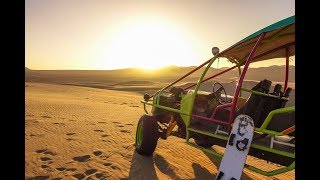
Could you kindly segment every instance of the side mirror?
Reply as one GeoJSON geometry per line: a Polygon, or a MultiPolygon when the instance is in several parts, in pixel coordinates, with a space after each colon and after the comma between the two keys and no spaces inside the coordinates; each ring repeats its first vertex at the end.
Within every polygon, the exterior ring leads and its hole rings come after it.
{"type": "Polygon", "coordinates": [[[214,56],[218,54],[219,52],[219,48],[217,47],[213,47],[212,49],[212,53],[214,56]]]}

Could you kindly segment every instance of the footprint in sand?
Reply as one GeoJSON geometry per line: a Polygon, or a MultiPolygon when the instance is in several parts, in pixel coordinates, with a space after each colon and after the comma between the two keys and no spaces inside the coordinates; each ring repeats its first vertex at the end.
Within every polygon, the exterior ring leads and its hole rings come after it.
{"type": "Polygon", "coordinates": [[[51,118],[51,116],[46,115],[44,115],[40,117],[44,118],[51,118]]]}
{"type": "Polygon", "coordinates": [[[104,166],[111,166],[113,164],[111,163],[103,163],[104,166]]]}
{"type": "Polygon", "coordinates": [[[100,136],[102,137],[106,137],[111,136],[107,134],[103,134],[103,135],[100,136]]]}
{"type": "Polygon", "coordinates": [[[83,156],[74,157],[73,159],[74,161],[83,162],[85,162],[89,160],[90,159],[90,155],[85,155],[83,156]]]}
{"type": "Polygon", "coordinates": [[[75,134],[77,133],[67,133],[66,135],[70,136],[75,134]]]}
{"type": "Polygon", "coordinates": [[[83,174],[82,174],[78,173],[80,174],[75,174],[72,176],[78,179],[84,179],[86,176],[83,174]]]}
{"type": "Polygon", "coordinates": [[[66,171],[76,171],[78,169],[74,168],[66,168],[66,171]]]}
{"type": "Polygon", "coordinates": [[[85,173],[86,175],[90,175],[98,171],[96,170],[98,169],[89,169],[91,170],[86,170],[85,173]]]}
{"type": "Polygon", "coordinates": [[[48,154],[54,156],[56,155],[56,153],[49,151],[45,151],[44,154],[48,154]]]}
{"type": "Polygon", "coordinates": [[[40,157],[41,161],[49,161],[53,159],[46,157],[41,157],[41,159],[40,157]]]}
{"type": "Polygon", "coordinates": [[[45,168],[43,169],[48,168],[50,167],[46,165],[41,165],[41,168],[45,168]]]}
{"type": "Polygon", "coordinates": [[[52,124],[59,125],[63,125],[64,127],[65,123],[60,123],[56,122],[52,124]]]}
{"type": "Polygon", "coordinates": [[[134,125],[130,123],[124,125],[132,126],[134,125]]]}
{"type": "Polygon", "coordinates": [[[126,133],[130,133],[130,131],[126,130],[120,130],[120,132],[126,133]]]}
{"type": "Polygon", "coordinates": [[[67,169],[63,167],[58,167],[60,168],[55,168],[59,171],[63,171],[67,169]]]}
{"type": "Polygon", "coordinates": [[[95,175],[97,178],[102,179],[107,178],[102,174],[104,173],[96,173],[95,175]]]}
{"type": "Polygon", "coordinates": [[[112,165],[111,168],[115,170],[119,170],[120,168],[114,165],[112,165]]]}
{"type": "Polygon", "coordinates": [[[115,124],[120,124],[120,122],[115,121],[111,122],[115,124]]]}
{"type": "Polygon", "coordinates": [[[117,125],[117,127],[125,127],[122,125],[117,125]]]}
{"type": "Polygon", "coordinates": [[[44,137],[46,135],[42,134],[30,134],[31,137],[35,136],[38,137],[44,137]]]}
{"type": "Polygon", "coordinates": [[[96,132],[105,132],[102,130],[93,130],[96,132]]]}
{"type": "Polygon", "coordinates": [[[107,160],[111,155],[105,156],[107,155],[102,155],[98,157],[103,160],[107,160]]]}
{"type": "Polygon", "coordinates": [[[97,123],[106,124],[106,122],[105,122],[99,122],[97,123]]]}
{"type": "Polygon", "coordinates": [[[103,153],[100,151],[95,151],[92,153],[96,156],[99,156],[103,153]]]}

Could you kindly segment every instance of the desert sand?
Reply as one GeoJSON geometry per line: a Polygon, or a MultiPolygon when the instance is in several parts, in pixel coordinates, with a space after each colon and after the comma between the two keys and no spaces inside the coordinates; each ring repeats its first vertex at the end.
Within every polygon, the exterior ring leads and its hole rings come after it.
{"type": "MultiPolygon", "coordinates": [[[[215,179],[221,159],[205,153],[200,150],[186,144],[183,139],[171,136],[166,140],[159,139],[158,144],[153,156],[145,157],[136,153],[134,148],[136,124],[144,112],[141,102],[142,95],[134,92],[117,91],[85,87],[76,86],[26,82],[25,87],[26,94],[25,105],[25,173],[26,179],[144,179],[148,180],[157,179],[215,179]]],[[[244,169],[241,179],[295,179],[295,170],[272,177],[266,177],[244,169]]],[[[280,166],[249,156],[246,163],[259,165],[260,169],[269,170],[278,168],[280,166]]],[[[215,150],[222,152],[224,148],[213,146],[215,150]]]]}

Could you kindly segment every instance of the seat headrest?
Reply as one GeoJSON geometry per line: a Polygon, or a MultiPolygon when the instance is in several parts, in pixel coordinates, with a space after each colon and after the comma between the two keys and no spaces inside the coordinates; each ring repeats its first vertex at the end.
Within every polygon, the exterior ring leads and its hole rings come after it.
{"type": "Polygon", "coordinates": [[[251,90],[253,90],[265,93],[269,93],[269,90],[271,86],[272,82],[266,79],[265,79],[261,81],[257,84],[257,85],[252,88],[251,90]]]}

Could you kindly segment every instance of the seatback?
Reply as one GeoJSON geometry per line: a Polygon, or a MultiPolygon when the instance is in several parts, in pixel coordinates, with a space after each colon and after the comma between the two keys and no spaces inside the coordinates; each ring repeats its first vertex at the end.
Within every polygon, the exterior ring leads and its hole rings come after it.
{"type": "MultiPolygon", "coordinates": [[[[255,127],[261,127],[261,126],[265,119],[271,111],[277,109],[282,108],[286,105],[287,100],[279,98],[265,96],[254,94],[252,93],[246,102],[245,105],[240,108],[235,114],[237,116],[240,114],[245,114],[250,116],[254,121],[255,127]]],[[[252,88],[252,90],[268,94],[271,85],[271,81],[265,79],[262,81],[260,81],[257,85],[252,88]]],[[[276,85],[273,93],[274,93],[279,90],[279,85],[276,85]]],[[[282,92],[281,97],[283,94],[282,92]]]]}

